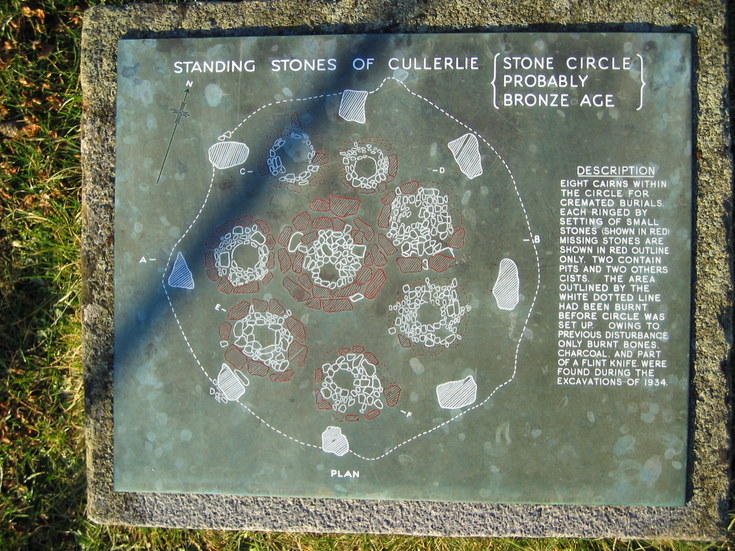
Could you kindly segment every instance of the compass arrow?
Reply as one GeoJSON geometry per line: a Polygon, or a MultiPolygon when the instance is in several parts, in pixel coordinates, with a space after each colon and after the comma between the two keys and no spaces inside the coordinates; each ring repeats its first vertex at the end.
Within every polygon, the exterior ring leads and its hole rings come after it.
{"type": "Polygon", "coordinates": [[[187,99],[191,89],[188,86],[185,90],[183,98],[178,109],[170,108],[170,109],[176,116],[172,133],[162,163],[156,183],[157,185],[160,181],[160,180],[176,131],[180,122],[183,117],[189,117],[189,113],[185,109],[187,99]]]}

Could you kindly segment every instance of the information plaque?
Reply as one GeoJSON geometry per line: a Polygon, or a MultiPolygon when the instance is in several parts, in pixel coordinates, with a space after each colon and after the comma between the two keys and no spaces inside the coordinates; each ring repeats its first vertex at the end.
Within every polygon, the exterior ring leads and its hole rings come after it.
{"type": "Polygon", "coordinates": [[[686,499],[691,280],[692,178],[691,36],[684,33],[465,33],[120,40],[118,56],[115,263],[114,478],[117,491],[363,499],[680,506],[686,499]]]}

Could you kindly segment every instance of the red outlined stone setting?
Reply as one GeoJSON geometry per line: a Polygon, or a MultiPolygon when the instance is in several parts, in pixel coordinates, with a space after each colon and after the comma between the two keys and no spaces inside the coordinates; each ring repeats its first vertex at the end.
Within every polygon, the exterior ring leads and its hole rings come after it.
{"type": "Polygon", "coordinates": [[[319,386],[314,392],[316,405],[318,409],[332,412],[334,419],[341,422],[356,422],[362,419],[370,421],[378,417],[386,405],[391,408],[395,407],[400,400],[401,388],[393,382],[387,371],[380,363],[376,355],[361,346],[354,346],[349,348],[339,348],[335,359],[326,362],[315,370],[314,380],[319,386]]]}

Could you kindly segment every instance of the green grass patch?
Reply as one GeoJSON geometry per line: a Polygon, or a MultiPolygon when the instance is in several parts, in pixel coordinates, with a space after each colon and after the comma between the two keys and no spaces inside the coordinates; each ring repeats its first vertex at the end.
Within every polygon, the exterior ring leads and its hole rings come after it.
{"type": "Polygon", "coordinates": [[[337,550],[535,550],[539,551],[704,550],[715,546],[677,542],[624,542],[608,540],[461,539],[355,535],[322,535],[151,529],[97,526],[86,519],[83,382],[80,349],[80,194],[81,182],[79,134],[82,102],[78,78],[82,13],[86,5],[66,0],[27,3],[9,0],[0,1],[0,549],[81,549],[104,550],[128,549],[337,550]]]}

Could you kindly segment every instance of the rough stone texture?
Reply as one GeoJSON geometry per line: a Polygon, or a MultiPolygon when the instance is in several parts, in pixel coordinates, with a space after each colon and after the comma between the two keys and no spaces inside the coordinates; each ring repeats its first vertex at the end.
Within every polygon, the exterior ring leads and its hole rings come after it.
{"type": "Polygon", "coordinates": [[[235,4],[141,5],[94,8],[86,13],[83,39],[82,81],[85,98],[82,147],[84,176],[83,272],[84,276],[83,313],[88,452],[89,516],[100,523],[288,531],[355,532],[477,536],[560,536],[648,538],[717,539],[725,534],[729,495],[730,423],[729,369],[732,337],[731,164],[727,117],[727,47],[725,39],[725,2],[713,0],[622,0],[618,2],[558,0],[487,2],[480,0],[345,0],[304,2],[289,0],[235,4]],[[113,308],[113,228],[116,58],[117,40],[124,37],[159,37],[378,32],[418,32],[458,30],[564,30],[560,25],[576,25],[578,30],[691,30],[695,36],[695,64],[696,158],[695,292],[689,459],[691,467],[687,506],[678,508],[426,503],[267,498],[213,495],[121,493],[113,491],[112,412],[113,308]]]}

